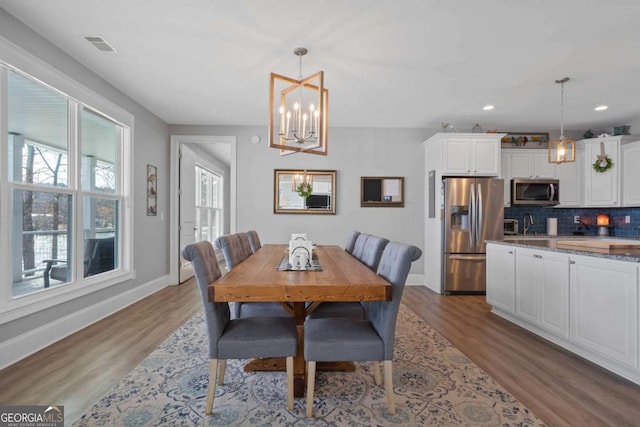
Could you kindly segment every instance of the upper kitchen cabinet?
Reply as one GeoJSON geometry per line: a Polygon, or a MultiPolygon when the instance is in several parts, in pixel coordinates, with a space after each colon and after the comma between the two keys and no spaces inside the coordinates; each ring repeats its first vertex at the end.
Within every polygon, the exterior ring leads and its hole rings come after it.
{"type": "Polygon", "coordinates": [[[560,164],[548,163],[548,149],[502,149],[502,155],[501,178],[503,178],[505,195],[504,200],[505,208],[511,205],[511,178],[541,179],[558,179],[560,184],[559,207],[579,207],[582,203],[581,185],[582,181],[582,168],[578,163],[583,156],[581,148],[577,151],[578,162],[560,164]]]}
{"type": "MultiPolygon", "coordinates": [[[[621,186],[623,163],[620,155],[623,146],[638,140],[638,136],[610,136],[602,138],[595,138],[579,141],[578,145],[584,145],[584,161],[585,174],[584,187],[584,207],[619,207],[624,205],[622,198],[621,186]],[[599,156],[603,153],[607,155],[611,162],[611,167],[604,171],[596,171],[593,166],[599,156]]],[[[639,172],[635,172],[636,179],[639,172]]],[[[628,169],[634,169],[631,165],[628,169]]]]}
{"type": "Polygon", "coordinates": [[[506,151],[508,155],[511,155],[511,178],[529,178],[533,179],[542,178],[556,178],[556,173],[557,165],[548,161],[548,151],[543,149],[533,149],[529,150],[519,149],[512,150],[503,150],[503,156],[506,151]]]}
{"type": "Polygon", "coordinates": [[[438,133],[424,143],[428,153],[439,156],[441,176],[481,176],[496,177],[500,176],[501,160],[501,148],[500,141],[504,134],[453,133],[438,133]]]}
{"type": "Polygon", "coordinates": [[[557,177],[559,181],[560,192],[559,197],[559,204],[555,207],[581,207],[583,204],[583,180],[584,172],[583,157],[584,155],[582,147],[578,147],[576,151],[576,162],[561,163],[557,165],[557,177]]]}
{"type": "Polygon", "coordinates": [[[640,141],[631,143],[622,146],[622,196],[623,206],[628,207],[635,207],[640,206],[640,185],[637,184],[640,182],[640,141]]]}

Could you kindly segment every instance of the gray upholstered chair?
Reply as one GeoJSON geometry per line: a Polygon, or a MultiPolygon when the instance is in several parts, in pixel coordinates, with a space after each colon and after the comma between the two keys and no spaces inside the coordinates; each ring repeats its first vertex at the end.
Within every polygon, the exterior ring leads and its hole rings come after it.
{"type": "MultiPolygon", "coordinates": [[[[226,267],[228,271],[243,261],[252,253],[250,249],[248,253],[245,252],[242,235],[246,238],[246,233],[237,233],[230,235],[225,235],[218,237],[215,241],[215,246],[222,250],[225,260],[226,267]]],[[[273,302],[256,302],[254,303],[234,302],[231,305],[233,319],[258,316],[274,316],[291,317],[289,313],[277,303],[273,302]]]]}
{"type": "MultiPolygon", "coordinates": [[[[308,317],[314,319],[328,317],[345,317],[357,319],[367,319],[368,302],[324,302],[317,307],[308,317]]],[[[377,269],[379,261],[384,249],[389,241],[381,237],[369,235],[364,242],[360,261],[374,271],[377,269]]]]}
{"type": "Polygon", "coordinates": [[[360,260],[364,251],[364,248],[369,237],[369,235],[367,234],[360,234],[356,239],[356,240],[352,254],[355,257],[360,260]]]}
{"type": "Polygon", "coordinates": [[[358,237],[361,233],[358,231],[353,230],[350,234],[347,240],[347,242],[345,246],[345,250],[350,254],[352,254],[355,246],[356,241],[358,237]]]}
{"type": "Polygon", "coordinates": [[[261,243],[258,234],[255,230],[251,230],[246,232],[246,233],[248,237],[252,253],[255,253],[260,247],[261,249],[261,243]]]}
{"type": "Polygon", "coordinates": [[[244,254],[244,260],[248,257],[253,254],[253,253],[248,235],[244,232],[240,232],[235,235],[240,239],[241,246],[244,254]]]}
{"type": "Polygon", "coordinates": [[[297,329],[293,318],[277,317],[254,317],[238,319],[230,319],[229,303],[223,302],[216,303],[208,301],[208,285],[221,276],[213,246],[207,240],[184,246],[182,256],[187,260],[192,262],[203,305],[208,335],[210,364],[209,371],[209,380],[205,412],[211,414],[214,401],[218,364],[220,360],[218,384],[223,384],[227,359],[241,359],[259,357],[285,357],[287,374],[287,408],[293,410],[293,357],[296,353],[297,345],[297,329]]]}
{"type": "Polygon", "coordinates": [[[242,243],[237,233],[232,235],[225,235],[218,237],[215,241],[215,246],[221,250],[222,250],[224,257],[227,271],[229,271],[241,262],[246,258],[242,243]]]}
{"type": "Polygon", "coordinates": [[[422,251],[417,247],[401,243],[391,242],[385,248],[376,273],[392,284],[392,300],[383,302],[371,302],[369,308],[369,320],[345,318],[323,318],[306,320],[304,327],[304,355],[308,364],[307,373],[307,390],[306,415],[310,418],[313,414],[313,408],[316,362],[329,362],[350,360],[355,361],[374,361],[374,377],[377,384],[381,384],[379,362],[384,361],[385,388],[389,412],[395,414],[395,405],[393,399],[392,364],[396,322],[403,290],[412,262],[420,258],[422,251]]]}
{"type": "Polygon", "coordinates": [[[389,242],[386,238],[370,235],[366,241],[361,255],[359,259],[372,270],[376,271],[381,257],[384,249],[389,242]]]}

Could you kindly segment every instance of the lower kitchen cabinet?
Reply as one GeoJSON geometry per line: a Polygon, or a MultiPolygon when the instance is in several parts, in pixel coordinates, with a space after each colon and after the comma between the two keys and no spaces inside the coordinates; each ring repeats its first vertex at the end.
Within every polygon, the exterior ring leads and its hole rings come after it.
{"type": "Polygon", "coordinates": [[[486,274],[487,280],[486,299],[487,303],[509,314],[514,314],[515,304],[515,290],[514,286],[515,274],[515,252],[514,248],[508,246],[487,244],[487,263],[486,274]]]}
{"type": "Polygon", "coordinates": [[[551,252],[518,248],[516,252],[515,284],[516,308],[515,312],[518,317],[561,337],[569,338],[569,256],[551,252]]]}
{"type": "Polygon", "coordinates": [[[607,260],[584,256],[571,256],[570,274],[571,320],[571,341],[580,346],[634,369],[638,369],[638,266],[632,263],[607,260]]]}
{"type": "Polygon", "coordinates": [[[492,312],[508,320],[640,385],[640,276],[638,263],[594,256],[572,254],[506,244],[489,243],[487,247],[487,303],[492,306],[492,312]]]}

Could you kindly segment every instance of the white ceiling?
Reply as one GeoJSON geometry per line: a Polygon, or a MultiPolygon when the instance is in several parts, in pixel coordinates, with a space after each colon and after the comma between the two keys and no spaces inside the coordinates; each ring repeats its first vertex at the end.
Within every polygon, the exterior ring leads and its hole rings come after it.
{"type": "Polygon", "coordinates": [[[0,6],[170,124],[266,125],[268,117],[268,80],[270,71],[298,77],[298,58],[291,53],[296,46],[308,47],[309,53],[303,60],[304,76],[323,69],[330,96],[329,126],[439,128],[442,122],[449,122],[460,130],[469,130],[477,121],[484,129],[547,131],[560,127],[560,86],[553,81],[566,76],[572,79],[565,86],[565,129],[605,129],[640,119],[640,0],[455,0],[328,0],[309,2],[294,0],[257,0],[235,1],[197,0],[0,0],[0,6]],[[87,35],[101,35],[119,51],[118,55],[104,54],[84,40],[87,35]],[[594,112],[595,105],[610,105],[605,112],[594,112]],[[481,111],[487,103],[497,106],[494,111],[481,111]]]}

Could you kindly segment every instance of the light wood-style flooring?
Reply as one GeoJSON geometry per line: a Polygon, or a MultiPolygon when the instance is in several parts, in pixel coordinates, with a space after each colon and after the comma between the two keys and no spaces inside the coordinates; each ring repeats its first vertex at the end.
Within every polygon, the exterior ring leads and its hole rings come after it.
{"type": "Polygon", "coordinates": [[[406,287],[403,302],[460,350],[535,414],[551,426],[640,426],[640,387],[585,360],[491,313],[484,296],[442,296],[422,287],[406,287]]]}
{"type": "MultiPolygon", "coordinates": [[[[483,296],[441,296],[423,287],[406,287],[403,301],[407,305],[518,399],[535,414],[551,426],[640,426],[640,387],[561,349],[490,313],[483,296]]],[[[88,409],[200,308],[200,298],[194,280],[184,284],[166,288],[0,372],[0,404],[64,404],[68,426],[88,409]]]]}

